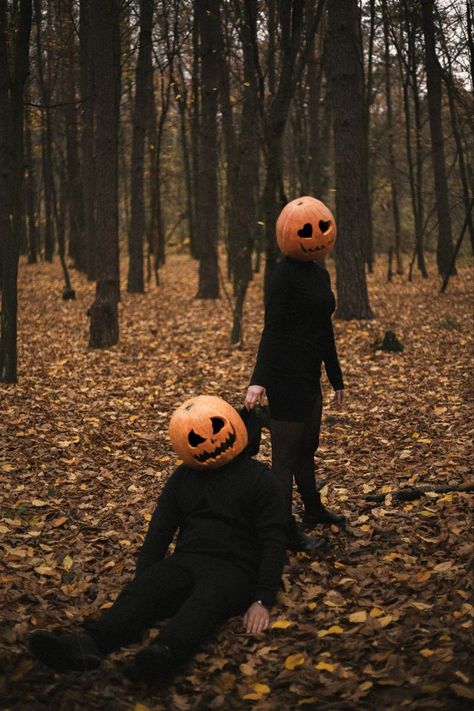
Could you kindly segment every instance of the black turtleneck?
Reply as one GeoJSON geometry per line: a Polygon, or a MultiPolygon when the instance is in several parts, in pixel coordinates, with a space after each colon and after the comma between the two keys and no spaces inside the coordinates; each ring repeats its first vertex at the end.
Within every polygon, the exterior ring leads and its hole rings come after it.
{"type": "Polygon", "coordinates": [[[251,458],[244,452],[231,462],[215,470],[195,470],[185,465],[179,466],[168,479],[159,499],[137,562],[137,575],[164,557],[177,529],[175,556],[207,556],[229,562],[247,571],[255,581],[255,599],[271,607],[279,588],[282,570],[286,559],[286,531],[280,491],[276,478],[267,466],[251,458]]]}
{"type": "Polygon", "coordinates": [[[256,365],[250,383],[267,387],[269,380],[284,377],[295,377],[319,382],[321,365],[323,361],[330,382],[334,390],[344,389],[343,380],[335,345],[331,316],[335,308],[335,298],[331,289],[329,273],[315,262],[302,262],[285,257],[276,265],[269,287],[265,307],[265,322],[258,353],[256,365]]]}

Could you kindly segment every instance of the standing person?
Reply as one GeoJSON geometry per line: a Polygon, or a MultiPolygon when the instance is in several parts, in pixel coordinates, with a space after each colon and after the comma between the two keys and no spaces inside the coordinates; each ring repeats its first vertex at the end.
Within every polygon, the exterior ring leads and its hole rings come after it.
{"type": "Polygon", "coordinates": [[[164,627],[156,638],[136,655],[127,672],[132,679],[148,681],[166,679],[194,654],[200,643],[230,616],[244,613],[243,623],[247,633],[257,633],[269,627],[270,611],[281,583],[281,574],[286,558],[286,531],[280,490],[277,480],[267,466],[249,456],[255,452],[252,431],[248,437],[245,424],[235,409],[218,397],[200,396],[188,400],[176,410],[170,421],[170,440],[183,462],[168,479],[160,496],[138,559],[135,577],[121,592],[112,606],[97,619],[86,621],[85,631],[73,635],[52,631],[37,631],[30,636],[30,646],[34,657],[58,671],[74,670],[85,671],[99,667],[104,656],[122,647],[139,641],[145,631],[159,620],[168,618],[164,627]],[[166,556],[170,543],[178,530],[174,554],[166,556]]]}
{"type": "Polygon", "coordinates": [[[268,290],[265,307],[265,321],[256,363],[244,404],[249,409],[262,402],[266,395],[269,404],[272,451],[272,469],[279,479],[284,495],[292,548],[296,550],[310,550],[315,547],[315,541],[299,531],[292,514],[292,490],[294,477],[304,505],[303,523],[308,530],[318,523],[344,525],[344,516],[332,513],[325,508],[316,487],[314,471],[314,455],[318,447],[322,410],[322,397],[320,384],[321,364],[324,363],[329,380],[335,392],[332,407],[341,408],[344,400],[344,384],[336,350],[331,317],[336,305],[328,272],[318,261],[326,255],[336,240],[336,225],[333,215],[321,201],[305,196],[288,203],[279,216],[276,228],[278,244],[285,257],[276,265],[268,290]]]}

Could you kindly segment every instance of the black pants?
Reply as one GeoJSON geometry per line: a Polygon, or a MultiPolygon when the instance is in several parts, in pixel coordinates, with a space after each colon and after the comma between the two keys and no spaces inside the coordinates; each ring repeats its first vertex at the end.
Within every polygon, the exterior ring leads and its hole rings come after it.
{"type": "Polygon", "coordinates": [[[314,471],[314,455],[319,445],[319,440],[322,411],[322,396],[320,391],[313,403],[310,415],[303,421],[286,421],[274,419],[270,420],[272,451],[272,469],[279,480],[282,487],[287,514],[291,518],[293,478],[294,477],[305,508],[306,513],[315,513],[320,505],[320,499],[316,486],[314,471]]]}
{"type": "Polygon", "coordinates": [[[169,618],[159,637],[161,642],[167,644],[178,660],[182,661],[191,656],[202,641],[221,623],[230,617],[245,611],[250,604],[255,587],[255,581],[241,569],[229,563],[205,556],[186,556],[177,554],[156,563],[137,577],[123,589],[114,603],[98,620],[87,620],[86,628],[105,655],[125,645],[140,641],[144,633],[155,621],[169,618]]]}

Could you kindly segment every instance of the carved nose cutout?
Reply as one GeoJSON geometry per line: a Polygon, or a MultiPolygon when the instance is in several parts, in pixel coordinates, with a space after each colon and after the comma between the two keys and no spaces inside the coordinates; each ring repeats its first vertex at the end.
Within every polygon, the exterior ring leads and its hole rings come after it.
{"type": "Polygon", "coordinates": [[[298,236],[302,237],[303,238],[308,238],[312,237],[313,231],[313,229],[311,223],[305,223],[302,229],[298,230],[298,236]]]}
{"type": "Polygon", "coordinates": [[[322,233],[325,233],[329,228],[331,224],[331,221],[327,221],[321,220],[319,222],[319,227],[322,233]]]}

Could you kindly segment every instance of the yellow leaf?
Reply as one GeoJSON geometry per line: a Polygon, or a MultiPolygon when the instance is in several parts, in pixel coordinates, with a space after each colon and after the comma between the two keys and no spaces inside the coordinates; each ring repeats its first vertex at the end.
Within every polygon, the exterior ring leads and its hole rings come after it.
{"type": "Polygon", "coordinates": [[[140,703],[136,703],[134,707],[134,711],[150,711],[150,707],[144,704],[140,703]]]}
{"type": "Polygon", "coordinates": [[[359,685],[358,690],[362,692],[363,692],[367,691],[373,687],[373,682],[369,681],[366,681],[359,685]]]}
{"type": "Polygon", "coordinates": [[[325,662],[318,662],[318,663],[314,665],[317,670],[323,671],[334,672],[335,668],[333,664],[325,662]]]}
{"type": "Polygon", "coordinates": [[[369,614],[371,617],[376,618],[377,618],[383,615],[383,611],[378,608],[372,608],[369,614]]]}
{"type": "Polygon", "coordinates": [[[31,502],[32,505],[36,507],[40,507],[47,506],[48,504],[48,503],[42,500],[38,499],[33,499],[31,502]]]}
{"type": "Polygon", "coordinates": [[[58,527],[64,524],[67,520],[67,518],[63,516],[55,519],[51,522],[51,525],[54,527],[58,527]]]}
{"type": "Polygon", "coordinates": [[[420,571],[415,577],[416,581],[420,582],[424,582],[428,580],[431,576],[431,572],[429,571],[420,571]]]}
{"type": "Polygon", "coordinates": [[[67,571],[69,571],[72,567],[73,563],[73,559],[68,555],[66,555],[63,560],[62,565],[63,568],[67,571]]]}
{"type": "Polygon", "coordinates": [[[432,605],[427,603],[416,601],[412,601],[408,602],[409,606],[414,607],[419,610],[426,610],[431,609],[432,605]]]}
{"type": "Polygon", "coordinates": [[[49,576],[57,574],[56,573],[56,572],[52,567],[45,565],[40,565],[34,568],[35,572],[41,575],[49,576]]]}
{"type": "Polygon", "coordinates": [[[284,619],[280,619],[282,620],[277,620],[271,624],[271,628],[274,629],[286,629],[294,624],[292,621],[284,619]]]}
{"type": "Polygon", "coordinates": [[[0,468],[2,471],[9,472],[14,470],[14,466],[8,463],[2,463],[0,466],[0,468]]]}
{"type": "Polygon", "coordinates": [[[253,690],[254,689],[255,693],[262,695],[269,694],[271,690],[269,686],[268,685],[257,682],[252,685],[253,690]]]}
{"type": "Polygon", "coordinates": [[[428,648],[425,648],[421,650],[420,649],[419,654],[424,657],[429,657],[433,655],[434,653],[434,651],[428,648]]]}
{"type": "Polygon", "coordinates": [[[261,699],[262,697],[262,695],[261,694],[253,693],[248,693],[243,696],[243,699],[248,700],[253,700],[257,701],[261,699]]]}
{"type": "Polygon", "coordinates": [[[297,654],[289,655],[285,660],[284,665],[286,669],[292,671],[297,667],[302,665],[305,661],[305,655],[302,653],[295,653],[297,654]]]}
{"type": "Polygon", "coordinates": [[[367,619],[367,612],[362,610],[350,614],[348,618],[350,622],[355,623],[362,623],[366,621],[367,619]]]}
{"type": "Polygon", "coordinates": [[[450,687],[456,695],[460,697],[469,699],[474,701],[474,690],[466,686],[459,684],[450,684],[450,687]]]}
{"type": "Polygon", "coordinates": [[[329,629],[325,630],[322,630],[318,631],[318,637],[322,638],[323,637],[333,634],[341,634],[344,632],[343,628],[337,625],[332,625],[329,629]]]}
{"type": "Polygon", "coordinates": [[[391,486],[387,485],[383,485],[381,489],[381,493],[386,494],[391,492],[391,486]]]}
{"type": "Polygon", "coordinates": [[[425,517],[435,517],[436,515],[437,514],[433,512],[425,509],[426,510],[421,511],[420,514],[421,515],[425,517]]]}
{"type": "Polygon", "coordinates": [[[389,614],[389,615],[382,617],[381,616],[378,620],[379,623],[383,628],[390,624],[393,620],[393,616],[389,614]]]}
{"type": "Polygon", "coordinates": [[[316,608],[317,607],[317,603],[315,602],[312,602],[308,603],[307,607],[312,610],[316,608]]]}

